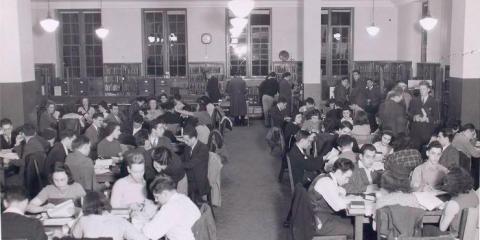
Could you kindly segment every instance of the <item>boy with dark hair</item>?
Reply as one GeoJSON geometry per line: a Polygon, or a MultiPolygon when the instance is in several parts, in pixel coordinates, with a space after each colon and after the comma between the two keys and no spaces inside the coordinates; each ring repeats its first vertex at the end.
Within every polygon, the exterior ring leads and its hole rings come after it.
{"type": "Polygon", "coordinates": [[[440,164],[447,168],[454,167],[458,167],[460,163],[459,161],[460,155],[458,150],[451,144],[454,138],[455,134],[452,129],[448,128],[444,128],[439,131],[439,132],[437,136],[437,140],[441,143],[443,149],[442,154],[439,161],[440,164]]]}
{"type": "Polygon", "coordinates": [[[381,173],[377,171],[374,167],[375,160],[376,154],[376,149],[373,145],[369,144],[364,144],[361,149],[361,153],[359,155],[359,161],[355,164],[355,168],[353,172],[352,176],[349,181],[344,187],[346,189],[347,193],[351,193],[355,194],[364,193],[370,185],[374,184],[378,184],[380,179],[381,173]]]}
{"type": "Polygon", "coordinates": [[[415,168],[412,174],[411,183],[412,189],[415,191],[433,191],[437,185],[441,182],[442,178],[448,173],[448,169],[443,166],[439,164],[439,160],[442,153],[442,145],[437,141],[433,141],[428,145],[426,153],[428,158],[424,163],[420,165],[415,168]]]}

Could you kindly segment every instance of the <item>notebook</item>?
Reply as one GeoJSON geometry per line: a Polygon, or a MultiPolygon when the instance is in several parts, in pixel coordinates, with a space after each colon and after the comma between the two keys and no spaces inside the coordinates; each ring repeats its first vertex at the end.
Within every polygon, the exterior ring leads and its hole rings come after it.
{"type": "Polygon", "coordinates": [[[430,211],[437,208],[443,204],[445,202],[441,201],[438,197],[436,197],[434,192],[415,192],[413,193],[420,205],[421,205],[430,211]]]}

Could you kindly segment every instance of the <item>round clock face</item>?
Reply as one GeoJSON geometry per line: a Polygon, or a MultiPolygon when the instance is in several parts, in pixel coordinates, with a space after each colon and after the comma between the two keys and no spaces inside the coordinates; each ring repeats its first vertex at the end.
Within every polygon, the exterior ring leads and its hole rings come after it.
{"type": "Polygon", "coordinates": [[[201,36],[201,42],[204,44],[210,44],[212,40],[212,38],[211,34],[207,33],[203,33],[201,36]]]}

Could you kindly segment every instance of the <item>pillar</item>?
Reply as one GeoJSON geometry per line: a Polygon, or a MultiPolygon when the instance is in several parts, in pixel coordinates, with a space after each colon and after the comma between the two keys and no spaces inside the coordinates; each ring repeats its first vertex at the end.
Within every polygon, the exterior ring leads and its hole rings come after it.
{"type": "Polygon", "coordinates": [[[480,127],[480,32],[478,26],[478,22],[480,22],[480,15],[477,14],[480,12],[480,1],[476,0],[455,0],[455,4],[452,4],[451,40],[450,51],[450,103],[449,112],[450,118],[459,119],[464,123],[473,123],[477,128],[480,127]]]}
{"type": "Polygon", "coordinates": [[[8,117],[14,122],[15,126],[22,124],[26,121],[28,114],[32,112],[37,101],[37,89],[34,79],[33,47],[32,34],[31,9],[31,0],[2,0],[0,3],[0,41],[1,45],[0,52],[0,118],[8,117]]]}
{"type": "Polygon", "coordinates": [[[303,54],[304,58],[303,62],[304,66],[304,92],[305,98],[312,97],[318,105],[321,101],[321,34],[321,0],[304,0],[303,5],[303,54]]]}

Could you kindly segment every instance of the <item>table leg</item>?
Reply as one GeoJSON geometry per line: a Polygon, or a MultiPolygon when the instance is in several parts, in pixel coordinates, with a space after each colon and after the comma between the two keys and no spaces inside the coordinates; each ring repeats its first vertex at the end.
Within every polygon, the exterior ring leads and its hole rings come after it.
{"type": "Polygon", "coordinates": [[[363,220],[364,216],[362,215],[357,215],[354,220],[355,222],[355,232],[354,239],[357,240],[363,240],[363,220]]]}

